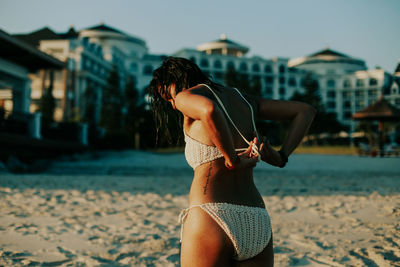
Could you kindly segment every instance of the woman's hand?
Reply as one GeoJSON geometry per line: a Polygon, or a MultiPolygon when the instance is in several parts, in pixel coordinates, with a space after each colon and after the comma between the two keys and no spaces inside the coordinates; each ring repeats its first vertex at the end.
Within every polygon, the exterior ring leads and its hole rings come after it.
{"type": "Polygon", "coordinates": [[[237,155],[240,159],[240,161],[238,165],[238,168],[252,168],[256,166],[256,165],[259,160],[259,155],[257,150],[256,154],[254,150],[254,145],[257,145],[257,140],[256,138],[252,141],[251,141],[247,149],[246,150],[242,152],[237,154],[237,155]]]}
{"type": "Polygon", "coordinates": [[[273,148],[265,137],[263,137],[263,141],[260,146],[259,151],[262,160],[267,163],[277,167],[282,167],[284,164],[283,160],[281,156],[278,151],[277,151],[273,148]]]}

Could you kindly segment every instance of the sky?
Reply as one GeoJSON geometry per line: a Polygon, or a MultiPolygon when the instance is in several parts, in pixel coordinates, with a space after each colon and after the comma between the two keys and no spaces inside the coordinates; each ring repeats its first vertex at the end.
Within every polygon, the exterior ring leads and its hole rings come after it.
{"type": "Polygon", "coordinates": [[[328,47],[331,49],[366,61],[367,66],[372,69],[378,66],[392,73],[400,60],[400,0],[252,0],[206,0],[200,1],[184,0],[48,0],[0,0],[0,29],[12,34],[19,33],[28,33],[47,26],[57,32],[66,32],[72,24],[78,30],[103,23],[145,40],[151,54],[171,54],[183,48],[193,48],[202,43],[219,39],[222,34],[226,34],[227,38],[250,48],[248,56],[257,55],[266,58],[278,57],[293,58],[312,54],[328,47]]]}

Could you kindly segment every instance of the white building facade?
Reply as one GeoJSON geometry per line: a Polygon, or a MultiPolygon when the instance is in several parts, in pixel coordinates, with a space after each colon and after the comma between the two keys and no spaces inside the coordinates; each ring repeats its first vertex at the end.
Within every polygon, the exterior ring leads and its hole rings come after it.
{"type": "Polygon", "coordinates": [[[246,53],[250,50],[248,48],[225,38],[227,36],[220,36],[222,37],[218,40],[201,44],[195,49],[182,49],[172,55],[174,56],[183,57],[191,60],[197,64],[201,69],[215,81],[219,83],[224,83],[225,74],[229,68],[234,68],[236,72],[246,76],[251,81],[259,79],[261,87],[261,92],[264,97],[276,99],[288,99],[297,91],[302,92],[301,82],[307,72],[288,67],[289,58],[283,58],[277,57],[270,59],[265,59],[258,56],[246,57],[246,53]]]}
{"type": "MultiPolygon", "coordinates": [[[[190,48],[181,49],[172,55],[189,59],[198,64],[201,69],[218,83],[224,83],[225,74],[229,68],[233,68],[241,75],[246,75],[249,81],[260,80],[262,95],[267,98],[287,100],[291,98],[295,92],[303,92],[303,80],[310,73],[318,82],[322,100],[328,112],[337,114],[337,119],[342,123],[351,127],[355,125],[351,118],[354,113],[366,107],[378,99],[384,93],[385,97],[393,104],[400,106],[400,66],[394,75],[380,69],[368,70],[364,61],[327,49],[320,51],[309,56],[293,59],[278,57],[267,59],[257,56],[247,57],[249,48],[245,46],[228,39],[224,35],[217,40],[200,44],[196,49],[190,48]]],[[[120,77],[120,86],[123,91],[127,78],[133,77],[137,88],[141,93],[147,88],[151,80],[154,69],[160,66],[166,55],[156,55],[149,52],[146,42],[142,39],[125,33],[119,30],[103,24],[82,30],[74,35],[59,35],[50,40],[42,39],[37,47],[67,63],[68,68],[55,74],[56,80],[53,93],[58,102],[56,113],[56,120],[64,120],[84,111],[84,103],[83,98],[86,88],[90,87],[95,88],[99,112],[102,89],[106,84],[110,72],[115,65],[120,77]]],[[[32,80],[32,96],[33,102],[31,110],[36,108],[47,79],[43,73],[32,80]]]]}
{"type": "MultiPolygon", "coordinates": [[[[297,69],[301,69],[311,73],[318,82],[322,100],[328,112],[337,114],[337,119],[342,123],[354,129],[355,122],[351,119],[354,113],[363,109],[375,102],[383,93],[388,98],[392,98],[392,94],[387,90],[391,85],[393,79],[391,74],[381,69],[368,70],[364,61],[334,51],[327,48],[321,51],[306,57],[296,58],[289,61],[289,66],[297,69]]],[[[399,100],[391,99],[393,104],[399,100]]]]}
{"type": "Polygon", "coordinates": [[[106,85],[108,76],[112,69],[112,64],[104,59],[101,45],[91,44],[87,38],[79,38],[77,39],[70,39],[42,40],[39,44],[39,49],[53,56],[66,63],[66,68],[51,74],[49,71],[41,71],[35,75],[31,75],[32,83],[32,91],[31,95],[32,101],[30,109],[33,112],[38,109],[40,100],[42,96],[43,89],[48,87],[53,74],[53,93],[56,103],[54,118],[57,121],[79,120],[85,112],[85,92],[90,87],[93,91],[97,109],[96,112],[96,120],[99,120],[99,110],[101,99],[102,88],[106,85]]]}

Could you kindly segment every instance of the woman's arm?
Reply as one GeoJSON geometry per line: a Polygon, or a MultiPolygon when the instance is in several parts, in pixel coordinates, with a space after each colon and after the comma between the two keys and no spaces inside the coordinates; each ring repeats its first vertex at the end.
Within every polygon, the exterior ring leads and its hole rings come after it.
{"type": "MultiPolygon", "coordinates": [[[[221,109],[210,99],[202,95],[197,94],[187,90],[188,91],[183,91],[178,94],[175,99],[175,105],[177,109],[190,118],[197,120],[201,120],[211,140],[223,155],[227,164],[231,166],[235,164],[238,157],[235,150],[232,135],[228,126],[228,123],[221,109]]],[[[256,159],[246,159],[244,163],[241,156],[241,166],[251,165],[253,161],[255,166],[256,159]]]]}
{"type": "MultiPolygon", "coordinates": [[[[288,132],[284,140],[281,150],[286,156],[290,155],[300,143],[307,132],[317,111],[310,105],[305,103],[293,101],[285,101],[261,99],[258,102],[258,118],[268,120],[290,120],[291,122],[288,132]]],[[[271,164],[278,166],[282,166],[282,159],[279,153],[273,149],[268,143],[264,143],[260,149],[263,160],[265,160],[268,156],[273,158],[271,164]]]]}

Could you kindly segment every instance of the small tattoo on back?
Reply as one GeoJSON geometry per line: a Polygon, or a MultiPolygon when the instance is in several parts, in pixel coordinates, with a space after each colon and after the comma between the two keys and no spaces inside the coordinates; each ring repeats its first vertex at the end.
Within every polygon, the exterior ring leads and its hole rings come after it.
{"type": "Polygon", "coordinates": [[[209,181],[211,174],[212,166],[212,162],[210,162],[210,166],[208,172],[206,182],[203,188],[203,194],[206,195],[207,191],[207,186],[208,188],[209,181]]]}

